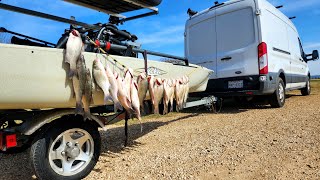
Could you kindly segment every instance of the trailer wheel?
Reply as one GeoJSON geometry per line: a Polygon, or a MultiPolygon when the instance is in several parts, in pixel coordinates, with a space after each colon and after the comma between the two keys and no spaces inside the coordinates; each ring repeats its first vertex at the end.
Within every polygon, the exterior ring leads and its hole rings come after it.
{"type": "Polygon", "coordinates": [[[305,87],[301,89],[301,93],[303,96],[307,96],[311,94],[311,92],[310,79],[309,76],[306,83],[306,87],[305,87]]]}
{"type": "Polygon", "coordinates": [[[276,90],[275,91],[271,96],[269,100],[269,102],[271,106],[271,107],[275,108],[279,108],[284,106],[285,102],[285,86],[283,81],[282,78],[279,77],[276,90]]]}
{"type": "Polygon", "coordinates": [[[30,154],[31,158],[31,165],[36,175],[40,179],[82,179],[88,175],[94,167],[98,160],[100,153],[100,135],[96,126],[90,123],[83,123],[79,121],[74,121],[66,119],[70,122],[59,123],[55,124],[44,132],[40,133],[32,145],[30,154]]]}

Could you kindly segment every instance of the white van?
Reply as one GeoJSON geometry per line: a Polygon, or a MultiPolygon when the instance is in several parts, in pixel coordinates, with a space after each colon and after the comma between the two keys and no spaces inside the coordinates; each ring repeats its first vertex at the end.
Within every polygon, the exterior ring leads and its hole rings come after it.
{"type": "Polygon", "coordinates": [[[190,17],[186,24],[185,35],[185,57],[192,63],[204,66],[210,69],[214,70],[207,87],[206,93],[221,96],[245,96],[268,95],[272,107],[282,107],[285,102],[285,91],[299,89],[301,90],[302,95],[310,95],[310,74],[307,61],[318,59],[318,51],[313,51],[313,53],[308,55],[304,53],[298,33],[292,21],[271,4],[265,0],[233,0],[222,3],[216,3],[216,5],[201,12],[193,12],[189,13],[190,17]]]}

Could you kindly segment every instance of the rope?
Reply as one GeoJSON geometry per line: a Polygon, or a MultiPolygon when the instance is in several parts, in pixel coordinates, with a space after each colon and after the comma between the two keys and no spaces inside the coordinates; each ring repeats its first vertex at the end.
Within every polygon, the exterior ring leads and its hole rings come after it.
{"type": "MultiPolygon", "coordinates": [[[[112,57],[104,50],[100,47],[98,47],[96,43],[91,39],[87,36],[86,37],[89,41],[92,44],[99,48],[99,52],[100,51],[108,56],[107,57],[106,59],[109,58],[115,62],[115,66],[117,66],[118,63],[121,67],[122,65],[122,69],[124,72],[124,70],[129,68],[127,67],[123,64],[118,61],[112,57]]],[[[196,68],[194,69],[187,74],[186,74],[190,79],[191,74],[192,74],[198,70],[198,68],[196,68]]],[[[148,76],[150,76],[149,74],[148,76]]]]}
{"type": "Polygon", "coordinates": [[[87,36],[86,37],[89,41],[89,42],[99,48],[99,49],[102,53],[106,54],[108,58],[109,58],[115,62],[115,65],[117,63],[123,67],[123,68],[127,68],[128,69],[125,65],[121,63],[112,57],[104,50],[100,47],[98,47],[96,43],[87,36]]]}

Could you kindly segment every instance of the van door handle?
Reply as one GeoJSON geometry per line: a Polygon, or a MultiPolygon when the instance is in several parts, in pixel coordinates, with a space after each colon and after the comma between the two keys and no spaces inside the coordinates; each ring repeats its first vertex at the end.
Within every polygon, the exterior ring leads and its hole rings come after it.
{"type": "Polygon", "coordinates": [[[220,61],[227,61],[232,59],[232,57],[225,57],[220,59],[222,60],[220,61]]]}

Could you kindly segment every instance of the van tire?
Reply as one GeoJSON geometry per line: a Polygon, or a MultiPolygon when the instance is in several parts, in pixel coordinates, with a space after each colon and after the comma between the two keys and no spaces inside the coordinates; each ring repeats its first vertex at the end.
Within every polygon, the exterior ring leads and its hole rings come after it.
{"type": "Polygon", "coordinates": [[[279,108],[284,106],[285,102],[285,86],[283,81],[282,78],[279,77],[276,88],[275,92],[271,95],[269,102],[272,108],[279,108]]]}
{"type": "Polygon", "coordinates": [[[301,93],[303,96],[307,96],[311,94],[311,93],[310,79],[308,76],[307,80],[306,85],[307,86],[301,89],[301,93]]]}

